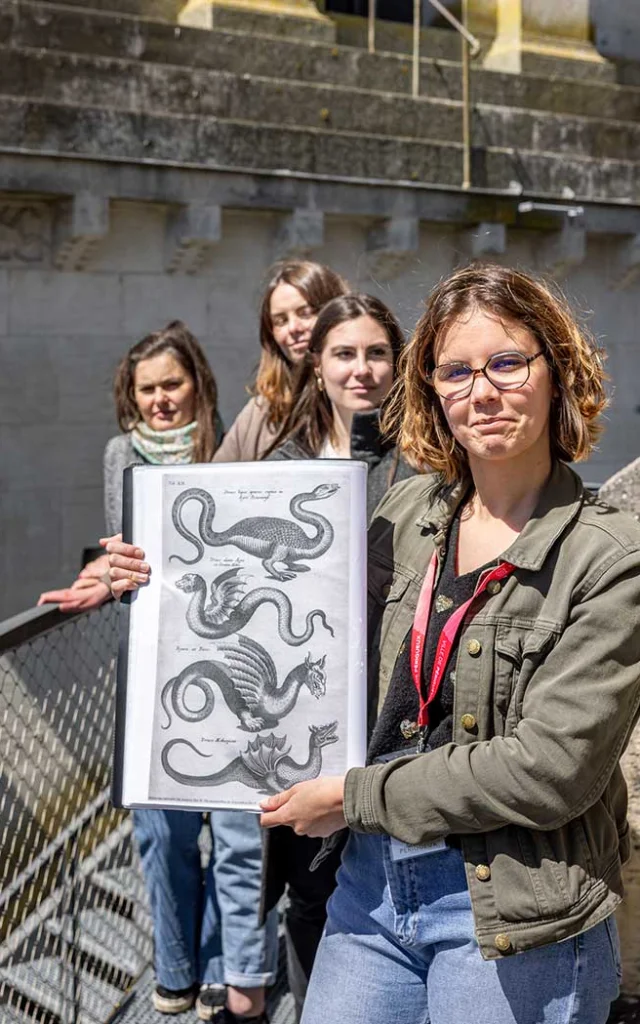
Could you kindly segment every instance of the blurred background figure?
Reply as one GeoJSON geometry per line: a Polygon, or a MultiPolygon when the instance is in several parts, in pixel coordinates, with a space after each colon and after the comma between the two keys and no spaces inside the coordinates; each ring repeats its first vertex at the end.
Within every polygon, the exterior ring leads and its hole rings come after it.
{"type": "Polygon", "coordinates": [[[312,331],[320,310],[329,300],[348,291],[346,282],[329,267],[309,261],[289,261],[274,265],[261,303],[260,316],[260,335],[261,355],[255,382],[251,388],[252,396],[233,423],[216,455],[216,461],[251,461],[260,458],[273,441],[275,434],[288,414],[291,398],[293,374],[307,351],[312,331]]]}

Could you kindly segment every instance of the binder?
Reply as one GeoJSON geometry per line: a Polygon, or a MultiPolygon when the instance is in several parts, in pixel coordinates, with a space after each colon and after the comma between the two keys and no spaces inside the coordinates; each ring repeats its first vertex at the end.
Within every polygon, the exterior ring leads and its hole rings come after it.
{"type": "Polygon", "coordinates": [[[143,549],[152,571],[149,584],[125,596],[121,606],[112,797],[115,806],[196,809],[234,808],[254,811],[267,795],[320,775],[340,775],[366,760],[366,464],[353,460],[318,460],[176,466],[135,466],[125,470],[123,496],[123,538],[143,549]]]}

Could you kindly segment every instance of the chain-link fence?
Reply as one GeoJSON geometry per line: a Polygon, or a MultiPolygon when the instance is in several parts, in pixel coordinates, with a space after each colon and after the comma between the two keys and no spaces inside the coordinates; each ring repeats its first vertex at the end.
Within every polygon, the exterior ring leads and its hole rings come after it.
{"type": "Polygon", "coordinates": [[[7,1023],[37,1021],[46,1024],[104,1024],[152,957],[151,928],[143,885],[132,842],[130,815],[112,807],[109,800],[117,645],[117,608],[109,603],[94,613],[65,617],[55,609],[34,610],[0,625],[0,1020],[7,1023]]]}

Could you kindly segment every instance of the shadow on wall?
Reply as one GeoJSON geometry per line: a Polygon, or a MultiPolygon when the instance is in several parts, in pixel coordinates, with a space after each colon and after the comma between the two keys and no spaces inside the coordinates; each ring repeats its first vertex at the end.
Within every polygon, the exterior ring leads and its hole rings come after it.
{"type": "Polygon", "coordinates": [[[590,0],[590,14],[596,48],[603,56],[616,61],[640,61],[640,5],[624,0],[590,0]]]}
{"type": "MultiPolygon", "coordinates": [[[[376,18],[403,23],[413,23],[413,0],[376,0],[376,18]]],[[[366,17],[368,13],[368,0],[325,0],[325,9],[327,13],[340,13],[366,17]]],[[[450,28],[451,27],[438,13],[428,0],[422,0],[421,22],[423,26],[450,28]]],[[[461,18],[461,0],[443,0],[445,6],[457,17],[461,18]]]]}

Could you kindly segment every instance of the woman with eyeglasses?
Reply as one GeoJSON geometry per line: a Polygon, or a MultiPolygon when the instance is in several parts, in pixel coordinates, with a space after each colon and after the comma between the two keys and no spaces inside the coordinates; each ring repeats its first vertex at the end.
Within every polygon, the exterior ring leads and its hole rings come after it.
{"type": "Polygon", "coordinates": [[[372,727],[367,766],[296,786],[264,801],[263,825],[289,824],[298,834],[328,837],[348,826],[348,839],[305,1003],[302,1024],[604,1024],[618,989],[621,961],[613,912],[622,898],[621,866],[630,853],[626,790],[619,763],[640,707],[640,526],[589,495],[567,463],[588,457],[598,436],[605,401],[602,362],[562,299],[528,275],[498,266],[474,266],[457,272],[434,289],[406,354],[386,421],[402,452],[437,475],[404,481],[388,491],[373,517],[369,549],[369,678],[372,727]]]}

